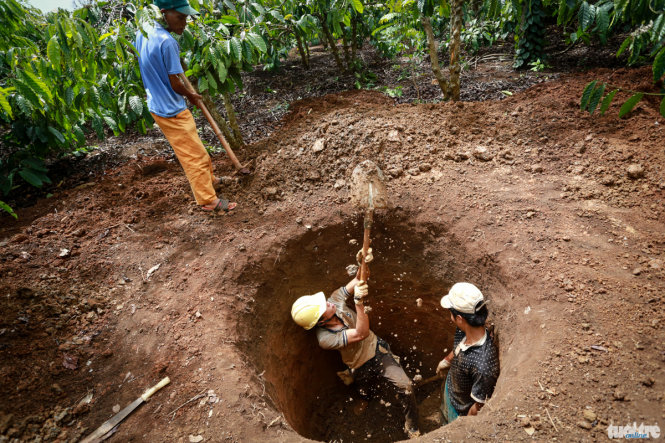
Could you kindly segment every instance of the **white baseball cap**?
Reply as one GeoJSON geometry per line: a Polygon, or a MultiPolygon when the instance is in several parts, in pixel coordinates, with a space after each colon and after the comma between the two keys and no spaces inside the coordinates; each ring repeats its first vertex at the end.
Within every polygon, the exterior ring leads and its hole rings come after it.
{"type": "Polygon", "coordinates": [[[470,314],[474,314],[486,304],[482,293],[476,286],[470,283],[461,282],[453,285],[448,294],[441,298],[441,306],[446,309],[453,309],[462,313],[470,314]]]}

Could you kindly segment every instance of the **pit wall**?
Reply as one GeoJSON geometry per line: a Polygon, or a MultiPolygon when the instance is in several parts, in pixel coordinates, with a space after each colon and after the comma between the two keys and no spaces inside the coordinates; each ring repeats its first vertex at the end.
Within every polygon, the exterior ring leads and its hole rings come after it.
{"type": "MultiPolygon", "coordinates": [[[[251,309],[239,318],[238,329],[246,340],[238,344],[250,364],[265,381],[266,390],[274,405],[301,436],[317,440],[331,438],[326,426],[335,397],[353,395],[353,390],[344,386],[335,374],[344,368],[338,353],[319,349],[314,332],[299,328],[290,317],[291,304],[300,296],[322,291],[328,296],[349,280],[345,267],[355,261],[355,255],[362,240],[362,223],[359,217],[307,231],[302,236],[288,240],[277,257],[268,257],[261,262],[248,267],[242,276],[242,281],[252,282],[256,288],[251,309]]],[[[476,259],[440,224],[415,225],[408,217],[388,216],[376,222],[372,234],[375,259],[371,266],[370,291],[370,328],[390,344],[394,353],[401,357],[403,366],[410,378],[419,373],[425,378],[434,374],[438,362],[452,346],[453,328],[447,311],[440,307],[439,300],[456,281],[472,281],[491,299],[499,299],[505,295],[496,266],[483,259],[476,259]]],[[[500,319],[503,308],[499,307],[491,313],[491,320],[500,319]]]]}

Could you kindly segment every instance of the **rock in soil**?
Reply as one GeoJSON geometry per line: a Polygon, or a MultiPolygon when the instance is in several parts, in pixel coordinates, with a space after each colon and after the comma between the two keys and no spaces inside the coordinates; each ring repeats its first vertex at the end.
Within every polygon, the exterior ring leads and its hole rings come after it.
{"type": "Polygon", "coordinates": [[[478,146],[474,149],[473,154],[473,156],[479,160],[484,161],[482,162],[487,162],[492,160],[494,156],[485,146],[478,146]]]}
{"type": "Polygon", "coordinates": [[[639,164],[630,164],[627,168],[627,174],[629,178],[634,179],[638,179],[644,177],[645,173],[643,166],[639,164]]]}
{"type": "Polygon", "coordinates": [[[583,411],[583,416],[588,422],[593,423],[597,418],[596,414],[592,411],[587,409],[583,411]]]}
{"type": "Polygon", "coordinates": [[[592,424],[587,421],[581,420],[583,421],[578,421],[577,424],[579,427],[587,430],[591,430],[592,428],[592,424]]]}
{"type": "Polygon", "coordinates": [[[312,148],[312,151],[316,153],[323,151],[325,148],[325,139],[321,138],[316,140],[312,148]]]}

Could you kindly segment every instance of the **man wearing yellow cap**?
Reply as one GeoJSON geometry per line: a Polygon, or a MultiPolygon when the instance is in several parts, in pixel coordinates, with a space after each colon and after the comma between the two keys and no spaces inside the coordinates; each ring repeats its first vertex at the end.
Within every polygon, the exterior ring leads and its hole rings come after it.
{"type": "Polygon", "coordinates": [[[189,17],[199,13],[189,5],[188,0],[155,0],[155,5],[161,9],[163,23],[156,23],[145,30],[147,37],[141,31],[137,32],[135,45],[139,53],[139,66],[147,97],[148,108],[151,114],[171,145],[187,177],[197,203],[204,212],[230,211],[237,205],[217,196],[213,186],[221,181],[214,177],[211,160],[198,135],[196,125],[191,113],[187,108],[183,97],[187,97],[195,105],[200,104],[201,96],[187,86],[187,82],[183,81],[184,73],[180,61],[179,45],[169,32],[183,35],[189,17]]]}
{"type": "MultiPolygon", "coordinates": [[[[343,361],[350,369],[339,374],[346,384],[357,383],[361,394],[366,394],[365,389],[373,393],[386,393],[386,388],[396,391],[397,397],[405,414],[405,432],[409,438],[419,436],[417,405],[411,381],[390,350],[389,345],[370,330],[369,317],[362,302],[368,293],[367,283],[359,279],[357,274],[355,279],[333,292],[327,300],[323,292],[301,297],[293,303],[291,314],[295,322],[307,330],[314,328],[320,348],[339,351],[343,361]],[[346,300],[350,296],[354,297],[355,311],[346,306],[346,300]]],[[[367,263],[372,260],[371,247],[365,259],[367,263]]],[[[362,253],[362,249],[357,256],[359,262],[362,253]]]]}
{"type": "Polygon", "coordinates": [[[441,424],[445,425],[453,421],[460,415],[476,415],[493,393],[499,373],[499,364],[498,351],[484,325],[488,315],[488,310],[482,292],[472,283],[456,283],[441,300],[441,306],[450,311],[451,319],[457,328],[454,337],[453,350],[438,364],[437,371],[442,376],[445,369],[449,368],[448,374],[442,388],[441,417],[441,424]]]}

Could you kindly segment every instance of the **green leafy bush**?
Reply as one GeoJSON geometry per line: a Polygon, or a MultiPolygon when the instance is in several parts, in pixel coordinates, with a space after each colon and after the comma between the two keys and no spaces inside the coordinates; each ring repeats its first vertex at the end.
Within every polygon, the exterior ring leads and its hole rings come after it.
{"type": "Polygon", "coordinates": [[[0,29],[0,120],[3,129],[0,134],[0,189],[5,196],[15,187],[25,183],[38,187],[52,183],[47,175],[46,160],[71,153],[86,144],[86,134],[93,132],[102,139],[108,130],[117,135],[134,123],[142,133],[153,122],[142,98],[143,91],[138,70],[133,62],[132,45],[123,36],[124,28],[101,35],[86,19],[94,17],[88,8],[83,8],[72,13],[62,10],[44,15],[40,11],[13,0],[0,0],[0,10],[5,18],[0,29]]]}
{"type": "Polygon", "coordinates": [[[522,12],[523,14],[518,34],[515,35],[517,47],[513,66],[516,68],[523,68],[528,66],[532,62],[545,59],[545,22],[546,14],[541,0],[530,0],[524,2],[522,12]]]}
{"type": "MultiPolygon", "coordinates": [[[[606,0],[593,5],[581,4],[579,15],[582,29],[588,29],[595,19],[596,24],[596,32],[607,34],[614,24],[622,24],[633,29],[623,42],[617,52],[617,57],[628,51],[628,58],[627,63],[631,65],[652,62],[653,83],[660,82],[665,74],[665,0],[624,0],[612,1],[606,0]]],[[[609,107],[617,92],[623,88],[610,87],[611,91],[605,95],[608,84],[594,80],[585,87],[581,99],[581,109],[593,114],[600,101],[600,114],[603,115],[609,107]]],[[[631,95],[622,105],[619,111],[619,117],[623,117],[630,113],[644,96],[656,96],[661,98],[659,113],[665,118],[665,89],[661,84],[660,93],[651,93],[636,91],[628,91],[631,95]]]]}

